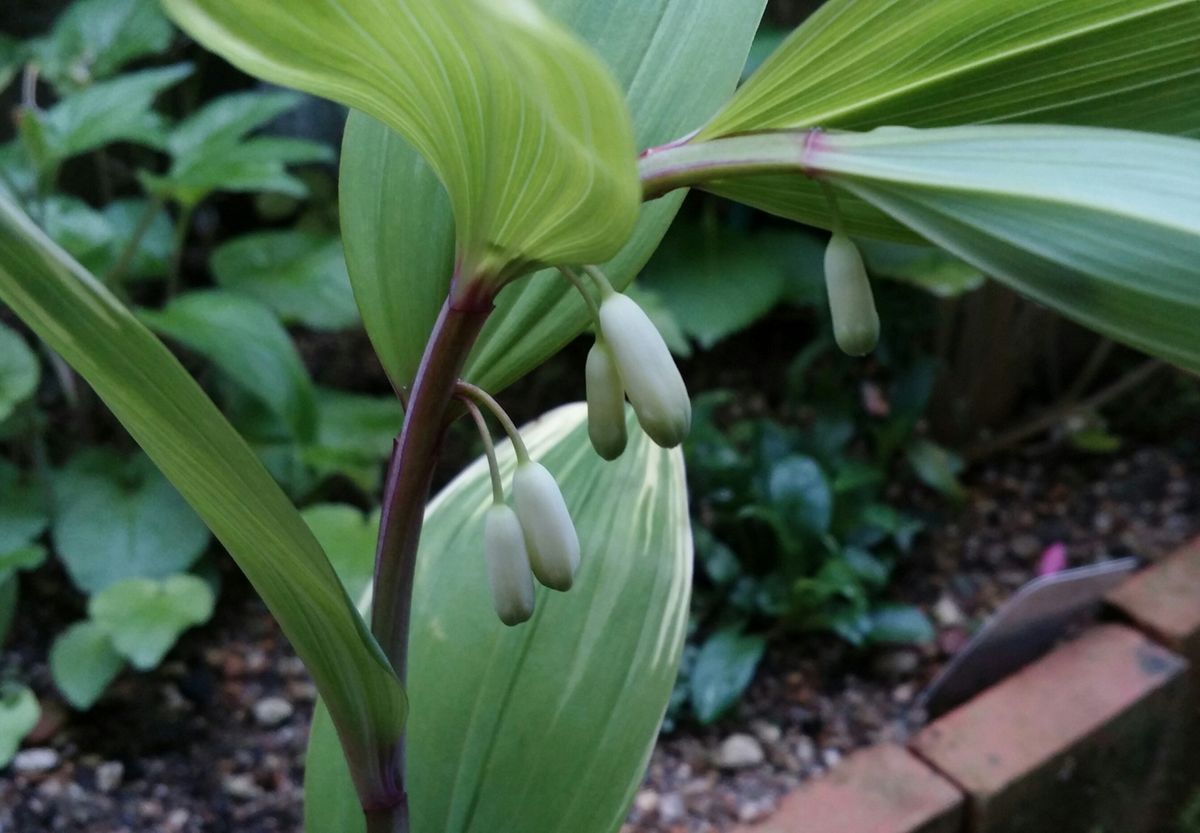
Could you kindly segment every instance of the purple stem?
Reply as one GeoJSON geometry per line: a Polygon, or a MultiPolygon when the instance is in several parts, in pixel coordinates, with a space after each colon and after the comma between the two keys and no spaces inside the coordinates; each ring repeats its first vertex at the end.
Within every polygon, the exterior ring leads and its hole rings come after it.
{"type": "MultiPolygon", "coordinates": [[[[404,423],[391,457],[384,494],[376,561],[371,630],[402,682],[406,682],[410,615],[418,546],[432,479],[450,417],[450,404],[466,359],[492,309],[492,296],[489,290],[467,288],[464,292],[452,291],[435,324],[418,369],[407,404],[404,423]]],[[[394,789],[387,806],[369,808],[366,814],[369,833],[408,833],[408,804],[405,783],[405,743],[402,737],[390,752],[394,789]]]]}

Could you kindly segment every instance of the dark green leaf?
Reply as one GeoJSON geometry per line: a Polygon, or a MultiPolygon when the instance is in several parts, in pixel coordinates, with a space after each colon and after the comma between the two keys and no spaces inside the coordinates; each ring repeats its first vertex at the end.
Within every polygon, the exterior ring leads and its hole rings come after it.
{"type": "Polygon", "coordinates": [[[257,397],[287,422],[297,439],[308,440],[315,436],[317,417],[313,387],[307,371],[289,335],[269,309],[258,302],[226,291],[210,290],[189,293],[176,298],[160,311],[140,310],[139,317],[157,332],[178,342],[208,359],[245,391],[257,397]]]}
{"type": "Polygon", "coordinates": [[[19,469],[6,461],[0,459],[0,554],[23,548],[39,537],[49,524],[48,494],[40,484],[25,481],[19,469]]]}
{"type": "Polygon", "coordinates": [[[892,278],[919,287],[940,298],[953,298],[972,292],[984,284],[986,278],[979,270],[940,250],[933,247],[866,239],[857,242],[871,274],[892,278]]]}
{"type": "Polygon", "coordinates": [[[932,641],[936,635],[936,631],[927,616],[918,608],[905,605],[885,605],[874,610],[870,617],[870,626],[867,636],[868,641],[875,644],[924,644],[932,641]]]}
{"type": "Polygon", "coordinates": [[[718,631],[706,640],[698,655],[690,676],[690,693],[694,712],[701,723],[712,723],[737,702],[752,680],[766,647],[766,637],[760,634],[743,634],[740,627],[730,627],[718,631]]]}
{"type": "Polygon", "coordinates": [[[325,236],[296,231],[274,231],[252,234],[237,238],[221,246],[213,253],[211,266],[218,283],[226,289],[247,295],[268,306],[287,324],[302,324],[316,329],[337,330],[355,326],[359,318],[348,276],[341,244],[335,236],[325,236]]]}
{"type": "Polygon", "coordinates": [[[965,465],[962,459],[945,448],[925,439],[917,439],[908,445],[905,451],[908,460],[918,478],[926,485],[950,499],[957,500],[965,496],[965,491],[957,476],[963,471],[965,465]]]}
{"type": "Polygon", "coordinates": [[[82,452],[55,475],[55,509],[52,531],[54,546],[76,585],[85,593],[94,594],[117,582],[132,578],[163,578],[187,570],[202,555],[210,540],[209,530],[170,483],[141,455],[128,462],[112,452],[92,450],[82,452]]]}
{"type": "Polygon", "coordinates": [[[828,530],[832,515],[833,497],[829,483],[818,463],[812,458],[795,455],[778,460],[771,466],[768,478],[768,495],[773,505],[788,523],[815,533],[823,533],[828,530]]]}
{"type": "Polygon", "coordinates": [[[0,423],[11,416],[15,408],[34,394],[40,380],[40,367],[37,358],[20,335],[0,323],[0,423]]]}
{"type": "Polygon", "coordinates": [[[37,59],[42,76],[62,90],[86,86],[94,80],[107,78],[130,61],[165,51],[172,39],[174,31],[154,0],[77,0],[67,6],[48,35],[33,42],[30,48],[37,59]]]}
{"type": "Polygon", "coordinates": [[[352,598],[360,598],[371,583],[374,570],[375,547],[379,529],[379,511],[366,515],[354,506],[339,504],[321,504],[306,508],[301,514],[326,553],[344,587],[352,598]]]}

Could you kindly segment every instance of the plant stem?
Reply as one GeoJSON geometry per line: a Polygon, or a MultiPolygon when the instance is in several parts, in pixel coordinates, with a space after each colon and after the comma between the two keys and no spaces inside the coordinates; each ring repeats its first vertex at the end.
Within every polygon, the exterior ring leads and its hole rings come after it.
{"type": "Polygon", "coordinates": [[[485,407],[495,416],[512,442],[519,462],[524,463],[529,462],[530,456],[517,427],[495,398],[482,389],[474,385],[460,381],[457,386],[458,392],[485,407]]]}
{"type": "Polygon", "coordinates": [[[162,204],[161,198],[155,197],[148,201],[131,236],[111,269],[103,276],[102,281],[110,289],[118,286],[130,265],[162,204]]]}
{"type": "MultiPolygon", "coordinates": [[[[490,291],[468,289],[454,292],[445,303],[430,336],[409,396],[404,423],[390,462],[384,494],[376,561],[371,630],[403,683],[407,678],[408,641],[414,579],[419,541],[434,471],[449,418],[449,409],[463,365],[493,306],[490,291]]],[[[397,780],[396,805],[389,808],[373,808],[368,814],[369,833],[408,833],[408,809],[405,782],[405,745],[402,737],[391,752],[397,780]]]]}
{"type": "Polygon", "coordinates": [[[797,131],[781,131],[730,137],[695,143],[673,144],[647,150],[639,161],[639,173],[642,183],[644,200],[653,200],[679,188],[697,185],[713,180],[759,173],[787,173],[813,175],[814,171],[807,161],[811,144],[821,131],[812,129],[797,131]]]}
{"type": "Polygon", "coordinates": [[[180,208],[180,213],[175,225],[173,239],[173,246],[169,272],[167,278],[167,300],[172,299],[177,295],[181,287],[183,258],[188,234],[195,206],[185,205],[180,208]]]}
{"type": "Polygon", "coordinates": [[[488,463],[493,495],[493,502],[497,504],[503,504],[505,499],[501,476],[493,441],[485,419],[478,406],[468,398],[460,398],[475,424],[485,451],[485,456],[488,463]]]}

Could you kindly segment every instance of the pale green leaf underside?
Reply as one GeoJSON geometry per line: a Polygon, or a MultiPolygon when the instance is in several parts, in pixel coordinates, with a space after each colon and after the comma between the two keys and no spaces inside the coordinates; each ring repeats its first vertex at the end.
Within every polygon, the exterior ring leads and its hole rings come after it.
{"type": "MultiPolygon", "coordinates": [[[[1200,0],[870,0],[835,0],[824,5],[767,61],[716,119],[703,128],[701,139],[761,129],[818,127],[863,130],[885,125],[931,127],[1000,122],[1076,124],[1200,136],[1200,0]]],[[[756,176],[705,186],[708,190],[795,220],[829,227],[827,204],[819,190],[809,179],[756,176]]],[[[848,227],[858,234],[899,239],[910,238],[900,225],[849,196],[841,206],[848,227]]]]}
{"type": "MultiPolygon", "coordinates": [[[[584,557],[576,586],[566,594],[540,590],[533,620],[514,629],[502,626],[492,610],[482,558],[482,523],[491,495],[485,463],[479,459],[429,505],[418,570],[410,678],[412,708],[409,765],[413,829],[433,833],[493,833],[500,830],[546,833],[611,833],[618,828],[640,782],[674,680],[686,626],[691,567],[691,541],[682,456],[653,446],[630,419],[630,447],[616,463],[605,463],[595,456],[587,436],[583,404],[556,409],[523,432],[532,452],[558,479],[579,532],[584,557]]],[[[310,748],[306,788],[307,830],[355,833],[363,827],[328,725],[319,716],[310,748]]],[[[510,445],[501,453],[506,480],[515,465],[510,445]]]]}
{"type": "Polygon", "coordinates": [[[448,191],[457,222],[457,234],[465,269],[499,270],[512,264],[569,262],[609,258],[627,238],[637,214],[638,192],[628,114],[610,75],[598,60],[541,12],[531,0],[294,0],[163,0],[168,11],[189,34],[242,69],[271,81],[328,97],[372,115],[408,139],[429,162],[448,191]]]}
{"type": "Polygon", "coordinates": [[[829,134],[811,145],[808,162],[831,180],[986,273],[1093,329],[1194,371],[1200,367],[1200,140],[1090,128],[998,126],[952,128],[918,131],[887,129],[865,134],[829,134]]]}
{"type": "Polygon", "coordinates": [[[405,696],[386,661],[348,599],[326,557],[301,518],[249,448],[168,350],[96,281],[46,238],[7,196],[0,193],[0,298],[86,379],[227,548],[259,592],[303,660],[337,718],[342,737],[362,751],[393,740],[402,729],[406,708],[405,696]]]}
{"type": "MultiPolygon", "coordinates": [[[[342,185],[343,233],[351,276],[366,328],[386,370],[398,387],[409,384],[449,284],[454,265],[454,227],[449,203],[433,174],[404,140],[368,117],[352,113],[343,150],[342,185]]],[[[626,94],[640,148],[660,144],[700,125],[731,95],[763,9],[764,0],[623,0],[601,3],[578,0],[547,0],[545,10],[588,42],[610,66],[626,94]]],[[[558,350],[585,327],[588,319],[582,302],[555,272],[544,272],[510,285],[499,296],[497,309],[483,333],[467,372],[474,380],[494,390],[508,384],[558,350]]],[[[617,287],[626,287],[655,249],[678,209],[682,193],[643,206],[633,237],[605,269],[617,287]]]]}

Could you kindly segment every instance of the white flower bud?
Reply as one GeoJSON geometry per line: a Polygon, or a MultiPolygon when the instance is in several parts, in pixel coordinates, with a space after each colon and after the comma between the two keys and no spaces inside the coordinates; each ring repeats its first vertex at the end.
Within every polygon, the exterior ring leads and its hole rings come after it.
{"type": "Polygon", "coordinates": [[[484,546],[490,588],[496,613],[505,625],[513,626],[528,620],[532,615],[534,608],[534,585],[522,527],[515,512],[505,504],[495,504],[488,510],[485,521],[484,546]]]}
{"type": "Polygon", "coordinates": [[[878,342],[880,324],[868,276],[860,254],[854,243],[845,235],[836,233],[831,237],[825,256],[826,283],[836,342],[845,353],[854,356],[862,356],[872,351],[878,342]]]}
{"type": "Polygon", "coordinates": [[[554,590],[565,591],[571,588],[580,560],[580,546],[575,528],[558,485],[548,470],[537,462],[519,463],[513,482],[513,503],[523,531],[533,573],[542,584],[554,590]]]}
{"type": "Polygon", "coordinates": [[[622,454],[627,444],[624,388],[612,354],[606,342],[598,338],[587,358],[585,375],[589,437],[596,452],[605,460],[614,460],[622,454]]]}
{"type": "Polygon", "coordinates": [[[624,295],[614,294],[603,300],[600,309],[600,319],[603,336],[610,348],[626,393],[642,427],[656,444],[669,448],[679,445],[689,433],[691,418],[691,405],[684,382],[666,344],[648,316],[636,303],[624,295]]]}

